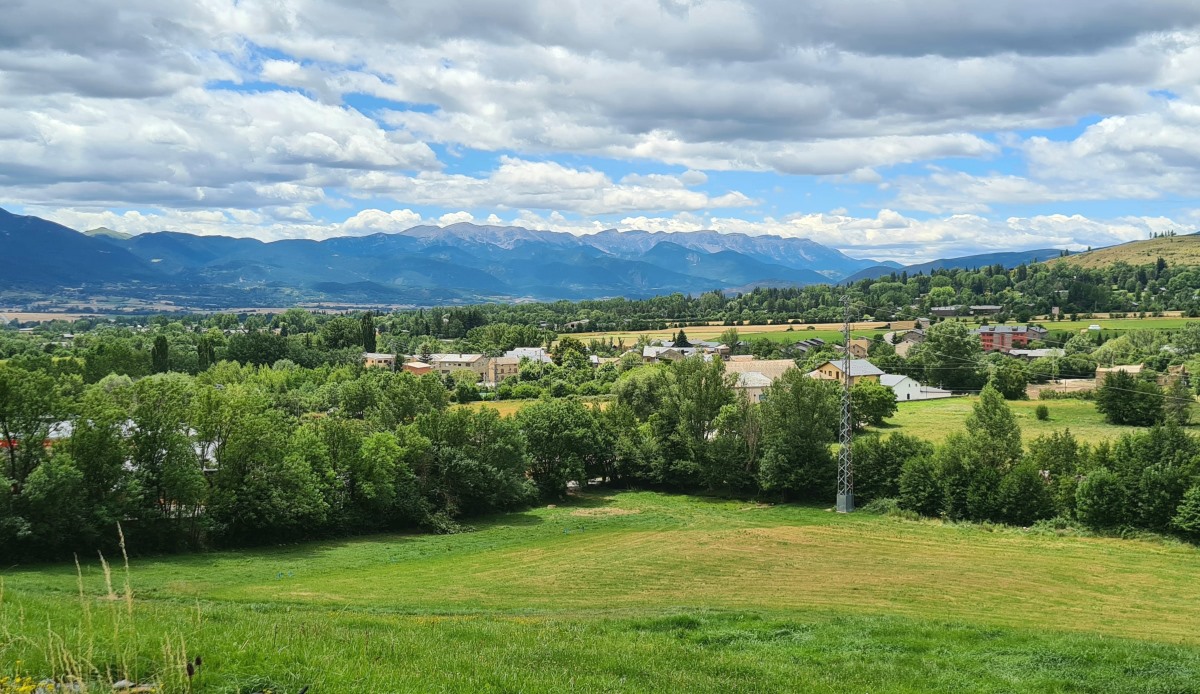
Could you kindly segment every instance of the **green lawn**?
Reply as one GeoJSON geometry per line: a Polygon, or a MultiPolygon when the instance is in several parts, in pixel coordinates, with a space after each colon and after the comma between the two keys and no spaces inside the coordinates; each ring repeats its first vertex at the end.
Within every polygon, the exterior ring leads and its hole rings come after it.
{"type": "Polygon", "coordinates": [[[80,580],[73,565],[5,569],[0,597],[0,674],[39,676],[74,669],[113,679],[128,675],[159,681],[166,691],[186,691],[181,669],[184,658],[204,657],[196,691],[293,692],[440,691],[533,691],[1194,692],[1200,684],[1200,600],[1194,599],[1200,554],[1194,547],[1151,542],[1041,535],[854,514],[842,517],[824,509],[631,492],[600,496],[491,519],[475,532],[451,536],[391,536],[131,562],[132,602],[121,599],[125,574],[117,562],[112,600],[96,561],[85,561],[80,580]]]}
{"type": "MultiPolygon", "coordinates": [[[[1106,422],[1103,415],[1097,411],[1094,402],[1075,399],[1009,401],[1020,427],[1025,441],[1063,429],[1070,429],[1080,440],[1093,442],[1102,439],[1115,439],[1125,433],[1139,431],[1137,427],[1111,425],[1106,422]],[[1045,404],[1051,414],[1048,421],[1037,421],[1035,414],[1036,406],[1045,404]]],[[[900,431],[936,442],[942,441],[949,432],[964,430],[964,420],[978,400],[976,396],[927,401],[899,403],[896,415],[887,421],[886,426],[877,428],[881,432],[900,431]]],[[[1189,429],[1198,429],[1195,424],[1189,429]]]]}

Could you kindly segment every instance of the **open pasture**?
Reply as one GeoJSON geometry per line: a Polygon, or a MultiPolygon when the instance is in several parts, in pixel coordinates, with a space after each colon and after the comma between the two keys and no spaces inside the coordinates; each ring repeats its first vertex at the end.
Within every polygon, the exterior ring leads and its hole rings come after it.
{"type": "Polygon", "coordinates": [[[205,663],[191,686],[196,691],[418,691],[717,691],[1026,692],[1195,691],[1200,677],[1200,602],[1194,598],[1200,551],[1187,545],[1046,535],[855,514],[841,517],[822,508],[631,492],[597,495],[479,522],[476,532],[447,536],[390,535],[283,547],[130,561],[131,601],[123,600],[125,575],[117,561],[112,600],[101,568],[84,557],[78,577],[74,565],[5,568],[0,615],[0,675],[61,673],[69,666],[102,678],[128,675],[161,683],[164,691],[188,691],[181,663],[199,654],[205,663]]]}

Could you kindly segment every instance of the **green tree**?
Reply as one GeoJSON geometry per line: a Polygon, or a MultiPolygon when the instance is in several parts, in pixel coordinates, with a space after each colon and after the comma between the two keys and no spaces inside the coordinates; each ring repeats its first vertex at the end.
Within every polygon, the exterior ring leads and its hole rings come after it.
{"type": "Polygon", "coordinates": [[[899,481],[899,493],[898,500],[901,507],[928,517],[937,517],[944,505],[944,490],[938,465],[930,456],[916,456],[905,461],[902,466],[899,481]]]}
{"type": "Polygon", "coordinates": [[[1155,383],[1138,379],[1124,371],[1116,371],[1107,374],[1102,384],[1096,391],[1096,406],[1109,423],[1120,425],[1150,426],[1161,420],[1163,413],[1163,395],[1160,387],[1155,383]]]}
{"type": "Polygon", "coordinates": [[[673,341],[675,347],[688,348],[692,346],[684,330],[680,328],[673,341]]]}
{"type": "Polygon", "coordinates": [[[517,423],[526,439],[526,449],[529,456],[529,472],[542,497],[548,499],[562,498],[566,494],[568,482],[574,480],[586,484],[586,468],[590,466],[591,460],[604,455],[605,439],[591,410],[577,400],[543,400],[522,409],[517,415],[517,423]]]}
{"type": "Polygon", "coordinates": [[[893,498],[899,495],[899,481],[905,463],[912,458],[932,456],[934,449],[933,445],[919,438],[898,432],[885,436],[874,435],[855,437],[853,444],[854,492],[857,501],[865,502],[882,498],[893,498]]]}
{"type": "Polygon", "coordinates": [[[159,335],[155,338],[151,354],[151,368],[154,373],[166,373],[169,369],[169,344],[165,335],[159,335]]]}
{"type": "Polygon", "coordinates": [[[361,331],[363,348],[365,352],[375,352],[377,345],[377,336],[373,313],[369,311],[362,313],[361,322],[361,331]]]}
{"type": "Polygon", "coordinates": [[[953,390],[973,390],[981,384],[982,380],[979,364],[982,354],[980,340],[965,323],[954,321],[945,321],[928,328],[924,342],[914,347],[910,355],[910,363],[924,371],[922,382],[953,390]]]}
{"type": "Polygon", "coordinates": [[[64,404],[54,379],[42,371],[31,371],[0,363],[0,441],[4,446],[7,468],[5,476],[19,487],[46,457],[44,443],[49,438],[51,426],[62,413],[64,404]]]}
{"type": "Polygon", "coordinates": [[[719,343],[723,344],[729,348],[733,354],[739,353],[739,348],[738,344],[741,340],[738,330],[731,327],[723,331],[718,338],[719,343]]]}
{"type": "Polygon", "coordinates": [[[1128,491],[1115,473],[1104,468],[1098,468],[1087,475],[1079,484],[1076,491],[1076,510],[1079,520],[1089,527],[1104,529],[1116,527],[1128,521],[1128,491]]]}
{"type": "Polygon", "coordinates": [[[1182,378],[1175,378],[1169,386],[1163,400],[1164,419],[1179,426],[1187,426],[1191,420],[1191,413],[1195,400],[1189,387],[1182,378]]]}
{"type": "Polygon", "coordinates": [[[1051,488],[1038,469],[1029,463],[1022,463],[1008,471],[1001,480],[998,491],[1001,519],[1007,523],[1020,526],[1028,526],[1039,520],[1053,517],[1055,513],[1055,504],[1051,488]]]}
{"type": "Polygon", "coordinates": [[[874,381],[860,380],[851,387],[851,404],[856,426],[861,428],[862,425],[880,426],[884,424],[884,420],[894,415],[897,410],[897,403],[895,394],[892,388],[884,386],[874,381]]]}
{"type": "Polygon", "coordinates": [[[736,398],[734,402],[723,406],[714,424],[716,432],[709,454],[702,463],[701,478],[704,485],[711,490],[735,492],[751,492],[757,488],[757,478],[762,451],[764,433],[761,408],[745,398],[736,398]]]}
{"type": "Polygon", "coordinates": [[[319,334],[325,346],[329,349],[338,349],[357,348],[362,346],[364,333],[362,323],[349,316],[339,316],[325,322],[319,329],[319,334]]]}
{"type": "Polygon", "coordinates": [[[1200,537],[1200,484],[1196,484],[1187,490],[1180,504],[1172,521],[1172,525],[1175,529],[1195,537],[1200,537]]]}
{"type": "Polygon", "coordinates": [[[764,490],[815,498],[832,498],[835,492],[836,470],[830,447],[837,440],[837,423],[839,419],[839,398],[837,385],[832,382],[809,378],[798,370],[788,370],[768,388],[766,400],[759,406],[763,408],[764,451],[759,474],[760,484],[764,490]]]}
{"type": "Polygon", "coordinates": [[[1013,358],[1005,358],[994,368],[989,379],[989,384],[997,390],[1007,400],[1023,400],[1028,398],[1027,394],[1028,376],[1025,368],[1021,362],[1013,358]]]}
{"type": "Polygon", "coordinates": [[[1023,454],[1020,429],[1011,410],[998,390],[990,384],[983,389],[978,400],[972,407],[972,411],[965,420],[965,426],[970,435],[969,440],[973,464],[981,464],[1005,472],[1018,462],[1023,454]]]}

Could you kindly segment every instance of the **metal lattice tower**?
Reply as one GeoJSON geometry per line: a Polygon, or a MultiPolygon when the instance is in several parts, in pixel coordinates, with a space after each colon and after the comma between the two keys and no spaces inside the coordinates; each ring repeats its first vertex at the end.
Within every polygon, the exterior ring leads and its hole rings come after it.
{"type": "Polygon", "coordinates": [[[851,371],[850,330],[850,298],[848,294],[843,297],[844,309],[844,323],[843,327],[844,349],[842,362],[843,384],[841,399],[841,420],[838,468],[838,483],[836,503],[837,513],[848,513],[854,510],[853,490],[852,447],[852,411],[850,393],[852,381],[851,371]]]}

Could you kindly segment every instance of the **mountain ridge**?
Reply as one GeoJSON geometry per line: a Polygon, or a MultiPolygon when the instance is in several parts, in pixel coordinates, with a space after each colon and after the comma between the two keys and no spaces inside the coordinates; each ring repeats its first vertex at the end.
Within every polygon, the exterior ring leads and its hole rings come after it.
{"type": "Polygon", "coordinates": [[[517,300],[574,300],[619,297],[641,298],[674,293],[696,294],[712,290],[744,291],[760,286],[803,285],[839,281],[876,268],[885,275],[897,264],[855,258],[806,238],[699,231],[695,232],[603,231],[588,235],[520,227],[458,223],[442,227],[421,225],[398,232],[315,239],[262,240],[219,235],[205,236],[169,231],[129,235],[103,228],[83,233],[47,220],[0,211],[0,235],[18,272],[0,275],[0,289],[23,289],[40,292],[89,291],[117,296],[168,298],[206,305],[251,306],[247,301],[350,300],[421,304],[517,300]]]}

